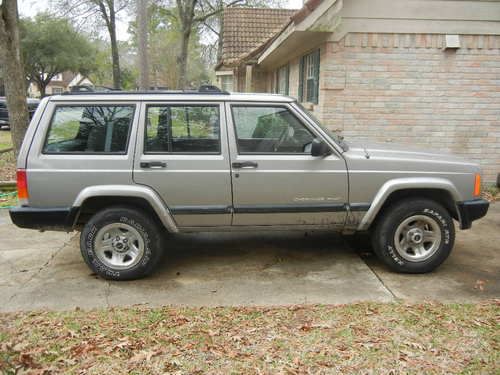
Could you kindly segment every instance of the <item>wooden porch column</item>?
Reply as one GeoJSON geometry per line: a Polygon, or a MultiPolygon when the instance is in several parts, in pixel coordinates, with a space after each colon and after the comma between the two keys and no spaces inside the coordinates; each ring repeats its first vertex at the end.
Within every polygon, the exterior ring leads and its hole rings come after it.
{"type": "Polygon", "coordinates": [[[246,64],[246,68],[245,87],[245,92],[253,92],[253,66],[252,64],[248,64],[247,66],[246,64]]]}

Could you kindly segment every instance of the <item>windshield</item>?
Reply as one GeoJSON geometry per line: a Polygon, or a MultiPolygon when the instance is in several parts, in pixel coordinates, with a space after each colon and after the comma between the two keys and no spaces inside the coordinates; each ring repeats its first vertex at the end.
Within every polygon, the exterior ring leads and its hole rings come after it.
{"type": "Polygon", "coordinates": [[[332,131],[323,125],[321,123],[315,116],[314,114],[309,111],[298,102],[294,102],[307,116],[313,122],[319,127],[331,138],[338,144],[339,144],[345,152],[348,148],[348,147],[342,136],[332,131]]]}

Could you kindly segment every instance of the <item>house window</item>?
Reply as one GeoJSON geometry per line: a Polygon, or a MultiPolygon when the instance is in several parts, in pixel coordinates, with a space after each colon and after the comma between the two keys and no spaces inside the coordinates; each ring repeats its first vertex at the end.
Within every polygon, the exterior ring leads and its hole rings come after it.
{"type": "Polygon", "coordinates": [[[233,75],[222,75],[221,77],[220,75],[221,89],[224,91],[232,92],[233,90],[233,75]]]}
{"type": "Polygon", "coordinates": [[[320,56],[320,50],[318,49],[302,57],[300,61],[299,94],[299,100],[302,102],[308,102],[316,104],[318,103],[319,87],[319,78],[320,56]]]}
{"type": "Polygon", "coordinates": [[[284,95],[288,95],[289,93],[289,66],[288,64],[279,68],[276,73],[276,83],[275,92],[284,95]]]}
{"type": "Polygon", "coordinates": [[[63,92],[63,88],[59,87],[53,87],[52,90],[52,94],[62,94],[63,92]]]}

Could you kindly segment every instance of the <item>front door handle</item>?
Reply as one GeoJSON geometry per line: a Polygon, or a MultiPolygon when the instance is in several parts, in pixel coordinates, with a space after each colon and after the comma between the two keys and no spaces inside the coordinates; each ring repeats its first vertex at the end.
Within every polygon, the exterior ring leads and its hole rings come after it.
{"type": "Polygon", "coordinates": [[[166,168],[167,164],[165,162],[157,161],[153,161],[149,162],[140,162],[140,167],[142,168],[146,168],[157,169],[166,168]]]}
{"type": "Polygon", "coordinates": [[[232,163],[232,167],[236,169],[254,169],[258,167],[258,163],[250,161],[245,161],[243,162],[236,162],[232,163]]]}

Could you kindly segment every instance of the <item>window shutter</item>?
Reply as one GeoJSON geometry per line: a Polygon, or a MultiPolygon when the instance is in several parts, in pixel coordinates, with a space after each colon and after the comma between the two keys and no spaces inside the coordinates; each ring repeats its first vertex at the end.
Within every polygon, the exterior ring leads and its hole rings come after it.
{"type": "Polygon", "coordinates": [[[311,101],[316,104],[318,104],[319,94],[319,84],[320,62],[320,51],[318,48],[318,50],[314,52],[314,61],[313,59],[314,67],[314,82],[312,95],[312,99],[311,101]]]}
{"type": "Polygon", "coordinates": [[[298,94],[298,98],[300,102],[303,102],[304,96],[303,97],[304,77],[304,64],[305,56],[303,56],[302,58],[301,56],[299,67],[299,79],[298,94]]]}

